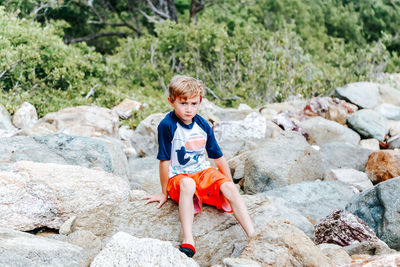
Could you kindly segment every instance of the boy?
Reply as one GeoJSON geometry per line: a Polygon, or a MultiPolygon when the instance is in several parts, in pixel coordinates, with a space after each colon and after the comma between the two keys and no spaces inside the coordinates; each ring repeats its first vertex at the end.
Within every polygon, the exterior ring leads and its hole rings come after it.
{"type": "Polygon", "coordinates": [[[191,77],[177,75],[172,78],[169,87],[169,103],[174,109],[160,123],[158,127],[158,137],[159,149],[157,157],[160,161],[159,169],[162,192],[157,195],[146,196],[142,198],[148,200],[144,203],[159,202],[158,209],[167,201],[168,197],[179,204],[179,214],[183,235],[183,242],[179,249],[190,258],[195,254],[194,242],[192,231],[194,215],[201,211],[202,203],[212,205],[227,212],[232,212],[248,236],[252,235],[254,231],[253,225],[244,202],[232,181],[229,167],[215,139],[213,131],[206,121],[197,112],[203,96],[204,83],[191,77]],[[210,164],[206,159],[203,149],[207,150],[208,158],[213,158],[218,169],[210,168],[210,164]]]}

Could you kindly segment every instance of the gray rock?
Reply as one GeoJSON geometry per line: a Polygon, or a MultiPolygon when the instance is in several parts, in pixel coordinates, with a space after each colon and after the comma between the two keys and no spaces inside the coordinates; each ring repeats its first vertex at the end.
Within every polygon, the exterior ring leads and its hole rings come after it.
{"type": "Polygon", "coordinates": [[[0,227],[0,265],[14,267],[37,266],[72,267],[86,266],[83,256],[83,250],[79,247],[68,243],[46,238],[40,237],[25,233],[16,231],[6,228],[0,227]]]}
{"type": "MultiPolygon", "coordinates": [[[[78,215],[74,225],[74,231],[85,229],[106,240],[112,235],[119,231],[123,231],[139,238],[153,238],[172,242],[176,246],[180,244],[182,236],[177,204],[169,200],[158,210],[155,203],[144,205],[142,198],[146,193],[142,191],[132,191],[129,204],[125,202],[112,209],[98,209],[97,214],[91,213],[78,215]]],[[[194,258],[200,264],[206,266],[219,263],[223,258],[231,257],[235,248],[244,247],[247,243],[246,235],[232,214],[225,213],[209,206],[203,206],[202,212],[196,215],[194,219],[193,231],[197,252],[194,258]]],[[[294,209],[286,207],[282,199],[256,195],[254,196],[243,196],[245,202],[256,229],[263,228],[270,220],[277,219],[290,222],[311,237],[313,233],[313,226],[307,219],[294,209]]]]}
{"type": "Polygon", "coordinates": [[[384,117],[389,120],[400,120],[400,107],[398,106],[393,105],[389,104],[382,104],[378,106],[374,109],[374,110],[384,117]]]}
{"type": "Polygon", "coordinates": [[[379,85],[375,83],[365,82],[357,82],[355,83],[351,83],[341,88],[336,88],[336,93],[338,97],[350,102],[362,108],[373,108],[378,105],[380,100],[379,89],[379,85]]]}
{"type": "Polygon", "coordinates": [[[124,266],[138,267],[145,266],[164,266],[168,267],[183,266],[199,266],[194,260],[188,257],[176,248],[174,248],[170,242],[147,238],[137,238],[123,232],[119,232],[114,235],[101,252],[96,256],[91,265],[91,267],[101,267],[124,266]]]}
{"type": "Polygon", "coordinates": [[[380,86],[379,84],[379,90],[381,97],[381,103],[385,103],[395,105],[400,106],[400,90],[394,88],[390,86],[385,84],[381,84],[380,86]]]}
{"type": "Polygon", "coordinates": [[[336,209],[344,209],[349,200],[356,194],[352,187],[341,182],[337,181],[316,181],[314,182],[303,182],[271,190],[263,193],[264,194],[270,196],[279,197],[285,200],[287,204],[287,206],[296,209],[310,220],[315,223],[320,219],[328,215],[336,209]]]}
{"type": "Polygon", "coordinates": [[[374,138],[380,141],[384,140],[389,131],[389,127],[388,127],[386,119],[374,110],[363,109],[356,112],[352,115],[348,117],[347,122],[348,126],[360,134],[363,138],[374,138]]]}
{"type": "Polygon", "coordinates": [[[390,248],[398,250],[400,249],[400,213],[398,212],[400,204],[400,198],[398,197],[400,194],[400,177],[397,177],[378,184],[372,188],[353,197],[353,198],[346,207],[346,209],[365,221],[368,226],[372,228],[379,238],[387,244],[390,248]]]}
{"type": "Polygon", "coordinates": [[[309,140],[310,144],[315,144],[319,146],[323,145],[323,144],[336,141],[337,142],[341,142],[348,143],[354,145],[358,145],[360,141],[360,137],[357,133],[350,129],[336,122],[317,116],[317,117],[306,120],[300,123],[299,126],[306,131],[309,135],[307,139],[309,140]]]}
{"type": "Polygon", "coordinates": [[[284,131],[281,135],[275,138],[266,140],[259,148],[250,153],[245,162],[245,166],[244,171],[245,175],[244,190],[246,194],[252,194],[303,181],[312,181],[323,177],[322,160],[318,152],[309,145],[304,137],[299,133],[292,131],[284,131]]]}
{"type": "Polygon", "coordinates": [[[337,180],[347,184],[353,186],[359,191],[363,191],[372,187],[374,186],[366,173],[362,172],[352,169],[344,168],[340,168],[342,169],[333,169],[329,171],[325,174],[325,176],[324,180],[337,180]]]}
{"type": "Polygon", "coordinates": [[[146,158],[129,159],[129,163],[130,171],[128,179],[132,189],[143,190],[150,194],[157,194],[161,192],[161,188],[159,174],[159,160],[153,157],[144,157],[146,158]]]}
{"type": "Polygon", "coordinates": [[[39,163],[24,161],[20,161],[14,164],[14,168],[12,172],[6,171],[0,171],[0,227],[8,227],[18,230],[28,231],[43,227],[58,229],[70,218],[80,213],[89,214],[98,210],[114,208],[124,201],[128,201],[129,193],[129,185],[124,179],[106,172],[88,169],[79,166],[52,164],[54,163],[39,163]]]}
{"type": "Polygon", "coordinates": [[[159,124],[166,114],[158,113],[157,114],[153,114],[149,116],[139,123],[139,124],[135,130],[133,135],[130,140],[133,146],[139,155],[143,157],[148,156],[152,156],[156,155],[158,151],[158,147],[157,128],[159,124]]]}
{"type": "Polygon", "coordinates": [[[77,165],[89,168],[100,168],[105,171],[113,173],[122,177],[127,177],[128,171],[128,164],[122,145],[119,141],[110,138],[106,139],[98,139],[86,137],[74,136],[63,134],[56,134],[39,137],[34,137],[20,136],[4,138],[0,138],[0,161],[4,163],[11,163],[23,160],[46,163],[53,163],[73,165],[77,165]]]}
{"type": "Polygon", "coordinates": [[[336,142],[331,142],[333,143],[328,143],[322,146],[320,150],[320,153],[323,160],[323,166],[325,170],[335,169],[342,168],[351,168],[360,171],[365,171],[365,165],[367,161],[369,156],[373,151],[368,149],[362,148],[358,146],[353,146],[348,144],[336,142]]]}

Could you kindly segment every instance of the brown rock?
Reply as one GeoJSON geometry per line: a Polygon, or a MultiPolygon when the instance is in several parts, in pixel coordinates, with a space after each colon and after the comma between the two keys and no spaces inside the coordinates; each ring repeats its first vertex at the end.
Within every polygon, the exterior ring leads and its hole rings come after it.
{"type": "Polygon", "coordinates": [[[143,104],[139,102],[132,100],[128,99],[124,99],[120,104],[112,108],[112,110],[116,111],[120,118],[122,119],[126,119],[131,117],[132,116],[132,112],[135,111],[142,110],[143,108],[143,104]]]}
{"type": "Polygon", "coordinates": [[[376,235],[361,219],[347,211],[341,210],[336,210],[330,215],[321,220],[315,227],[315,241],[317,244],[326,243],[331,243],[336,244],[342,246],[347,246],[357,242],[368,241],[373,241],[378,240],[376,235]]]}
{"type": "Polygon", "coordinates": [[[385,181],[392,178],[400,176],[400,151],[396,150],[380,150],[382,151],[377,151],[370,154],[368,160],[366,164],[366,169],[365,171],[370,179],[374,184],[385,181]]]}
{"type": "Polygon", "coordinates": [[[392,267],[396,267],[400,266],[400,253],[396,253],[394,254],[389,254],[377,256],[371,256],[361,255],[355,256],[357,257],[352,256],[353,260],[352,262],[347,264],[339,265],[341,267],[356,267],[369,266],[374,267],[372,266],[392,267]]]}

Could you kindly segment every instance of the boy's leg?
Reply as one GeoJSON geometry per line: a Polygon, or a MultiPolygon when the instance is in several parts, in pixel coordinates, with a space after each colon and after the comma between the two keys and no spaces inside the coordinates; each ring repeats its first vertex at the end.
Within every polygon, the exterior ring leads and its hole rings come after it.
{"type": "Polygon", "coordinates": [[[229,202],[233,210],[234,215],[239,223],[242,227],[248,236],[251,237],[254,233],[254,228],[246,206],[241,196],[238,191],[233,182],[225,182],[220,186],[220,190],[224,196],[229,202]]]}
{"type": "Polygon", "coordinates": [[[194,215],[194,211],[193,198],[195,193],[196,187],[195,181],[190,178],[181,178],[180,181],[180,185],[179,208],[179,216],[182,228],[183,236],[183,243],[187,243],[194,246],[194,241],[193,237],[192,230],[194,215]]]}

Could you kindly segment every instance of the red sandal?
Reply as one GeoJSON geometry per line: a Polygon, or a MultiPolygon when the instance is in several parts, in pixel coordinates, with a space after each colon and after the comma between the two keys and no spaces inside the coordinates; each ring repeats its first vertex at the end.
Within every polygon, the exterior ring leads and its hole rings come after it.
{"type": "Polygon", "coordinates": [[[180,245],[179,250],[185,254],[189,257],[193,257],[194,256],[196,251],[195,250],[194,246],[190,244],[185,243],[185,244],[180,245]]]}

